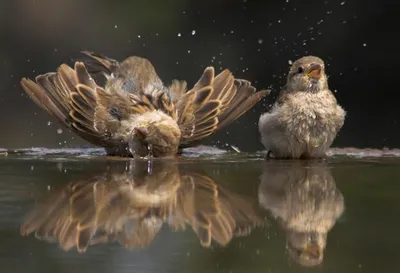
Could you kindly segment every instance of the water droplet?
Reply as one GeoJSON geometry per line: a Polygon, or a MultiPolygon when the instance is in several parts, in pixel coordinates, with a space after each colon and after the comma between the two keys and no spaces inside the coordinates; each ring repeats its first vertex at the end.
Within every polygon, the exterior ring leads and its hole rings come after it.
{"type": "Polygon", "coordinates": [[[339,4],[343,6],[346,2],[347,1],[345,1],[344,1],[339,4]]]}
{"type": "Polygon", "coordinates": [[[136,36],[140,39],[141,37],[141,35],[136,36]]]}
{"type": "Polygon", "coordinates": [[[148,166],[147,170],[148,174],[151,174],[152,172],[152,161],[150,160],[148,160],[148,166]]]}
{"type": "Polygon", "coordinates": [[[47,126],[50,126],[52,124],[51,121],[48,121],[47,124],[47,126]]]}
{"type": "Polygon", "coordinates": [[[118,27],[118,25],[114,25],[114,28],[117,29],[118,27]]]}
{"type": "Polygon", "coordinates": [[[365,43],[363,43],[363,46],[366,47],[368,45],[365,43]]]}
{"type": "Polygon", "coordinates": [[[181,37],[181,33],[178,33],[177,36],[180,37],[181,37]]]}
{"type": "Polygon", "coordinates": [[[57,133],[60,134],[64,133],[63,132],[61,128],[59,128],[58,130],[57,128],[57,133]]]}
{"type": "Polygon", "coordinates": [[[291,65],[293,64],[292,60],[288,60],[288,64],[291,65]]]}
{"type": "Polygon", "coordinates": [[[191,34],[194,35],[196,34],[196,30],[192,30],[191,34]]]}
{"type": "Polygon", "coordinates": [[[258,43],[261,44],[263,43],[263,39],[258,39],[258,43]]]}
{"type": "Polygon", "coordinates": [[[148,144],[147,148],[148,150],[148,156],[151,157],[153,156],[153,145],[152,144],[148,144]]]}

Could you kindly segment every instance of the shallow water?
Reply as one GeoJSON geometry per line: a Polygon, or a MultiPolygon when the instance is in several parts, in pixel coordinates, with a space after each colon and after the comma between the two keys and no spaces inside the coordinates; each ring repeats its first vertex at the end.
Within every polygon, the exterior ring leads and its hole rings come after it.
{"type": "Polygon", "coordinates": [[[381,157],[367,151],[351,151],[348,156],[342,151],[325,161],[263,161],[263,154],[237,154],[204,149],[189,151],[175,160],[132,160],[108,158],[99,149],[56,150],[36,149],[9,151],[7,156],[0,156],[0,256],[1,272],[39,272],[44,273],[73,272],[243,272],[399,272],[400,220],[400,157],[381,157]]]}

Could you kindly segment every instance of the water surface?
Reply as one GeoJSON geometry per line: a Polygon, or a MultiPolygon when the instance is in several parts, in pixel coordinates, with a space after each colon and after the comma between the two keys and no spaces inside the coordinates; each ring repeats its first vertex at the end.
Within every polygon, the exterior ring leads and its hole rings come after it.
{"type": "Polygon", "coordinates": [[[263,154],[245,154],[225,153],[218,150],[189,151],[175,160],[132,160],[108,158],[99,149],[56,150],[30,149],[9,152],[0,158],[0,261],[2,272],[39,272],[43,273],[80,272],[245,272],[399,272],[400,220],[400,158],[392,156],[378,157],[370,153],[352,153],[350,157],[338,152],[326,161],[263,161],[263,154]]]}

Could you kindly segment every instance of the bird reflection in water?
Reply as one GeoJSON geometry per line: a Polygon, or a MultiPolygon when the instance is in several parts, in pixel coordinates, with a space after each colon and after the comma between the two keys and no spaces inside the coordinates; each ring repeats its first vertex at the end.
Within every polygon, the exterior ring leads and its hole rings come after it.
{"type": "Polygon", "coordinates": [[[109,165],[107,171],[93,175],[89,175],[85,178],[71,182],[63,188],[57,191],[51,192],[47,199],[32,210],[21,227],[21,235],[28,235],[34,232],[37,238],[49,241],[57,241],[63,250],[69,250],[76,247],[78,252],[85,252],[89,246],[104,243],[117,242],[128,249],[148,247],[160,230],[163,224],[167,224],[173,231],[184,231],[188,225],[194,230],[203,246],[209,247],[213,240],[223,247],[235,236],[244,236],[249,234],[252,227],[263,225],[263,218],[258,215],[250,199],[224,189],[208,176],[200,173],[187,171],[181,172],[176,164],[159,161],[150,162],[142,161],[132,161],[129,165],[121,164],[109,165]]]}
{"type": "Polygon", "coordinates": [[[327,234],[332,228],[344,209],[344,199],[340,191],[336,186],[335,181],[328,166],[322,162],[313,161],[299,162],[281,162],[278,161],[265,163],[258,194],[260,206],[268,210],[271,214],[279,223],[286,233],[288,255],[296,262],[304,266],[315,266],[320,264],[323,260],[324,250],[326,246],[327,234]]]}

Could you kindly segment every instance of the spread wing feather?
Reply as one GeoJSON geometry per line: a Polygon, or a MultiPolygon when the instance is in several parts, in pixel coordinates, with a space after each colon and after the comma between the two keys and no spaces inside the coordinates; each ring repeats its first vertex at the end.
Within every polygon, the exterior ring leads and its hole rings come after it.
{"type": "Polygon", "coordinates": [[[213,67],[207,67],[198,81],[191,90],[185,92],[184,89],[178,89],[183,85],[186,89],[186,84],[182,85],[177,82],[173,82],[174,94],[178,116],[178,123],[182,132],[181,143],[180,147],[183,148],[193,146],[206,137],[214,133],[218,130],[228,125],[245,113],[264,97],[270,93],[269,89],[256,92],[256,90],[248,81],[234,78],[232,74],[229,70],[225,70],[216,76],[213,67]]]}

